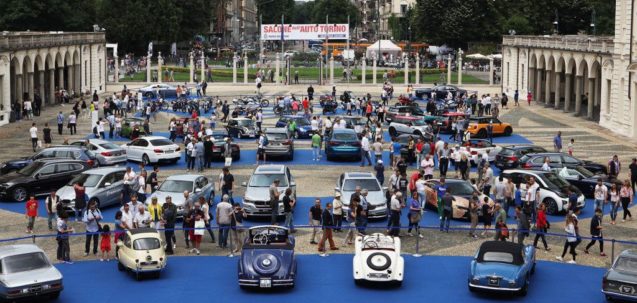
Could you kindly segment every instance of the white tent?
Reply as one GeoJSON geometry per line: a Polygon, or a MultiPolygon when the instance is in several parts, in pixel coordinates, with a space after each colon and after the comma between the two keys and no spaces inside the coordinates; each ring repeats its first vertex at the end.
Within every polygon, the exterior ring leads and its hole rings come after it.
{"type": "Polygon", "coordinates": [[[492,54],[494,55],[489,55],[488,58],[492,58],[496,60],[501,60],[502,58],[502,54],[492,54]]]}
{"type": "Polygon", "coordinates": [[[483,55],[479,53],[474,53],[476,54],[471,54],[466,56],[466,58],[473,59],[481,60],[482,59],[488,59],[488,57],[483,55]]]}
{"type": "Polygon", "coordinates": [[[367,58],[371,58],[375,55],[378,56],[379,50],[382,55],[394,55],[394,57],[398,57],[398,54],[403,51],[400,47],[393,43],[389,40],[379,40],[373,44],[368,47],[366,53],[367,58]]]}

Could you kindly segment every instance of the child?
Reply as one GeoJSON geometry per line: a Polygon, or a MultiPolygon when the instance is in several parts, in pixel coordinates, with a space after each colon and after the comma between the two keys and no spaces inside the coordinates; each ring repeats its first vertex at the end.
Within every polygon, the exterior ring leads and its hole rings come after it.
{"type": "Polygon", "coordinates": [[[101,237],[100,248],[102,255],[100,261],[104,261],[106,257],[106,261],[110,261],[111,239],[110,229],[109,225],[105,224],[102,229],[101,237]]]}
{"type": "Polygon", "coordinates": [[[38,210],[38,201],[36,200],[34,195],[31,195],[29,200],[26,203],[26,212],[25,216],[28,220],[28,223],[26,233],[33,233],[34,223],[36,216],[37,218],[38,210]]]}
{"type": "Polygon", "coordinates": [[[572,138],[571,137],[570,142],[568,145],[568,154],[571,156],[573,156],[574,143],[574,139],[572,138]]]}

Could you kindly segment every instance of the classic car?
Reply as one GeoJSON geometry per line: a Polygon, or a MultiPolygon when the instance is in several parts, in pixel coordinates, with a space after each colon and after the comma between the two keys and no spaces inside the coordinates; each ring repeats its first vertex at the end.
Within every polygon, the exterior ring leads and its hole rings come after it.
{"type": "Polygon", "coordinates": [[[582,209],[586,203],[585,198],[581,191],[576,187],[572,185],[566,180],[553,172],[536,170],[509,169],[502,172],[501,175],[503,178],[508,179],[515,184],[520,183],[520,189],[523,198],[526,195],[528,178],[533,177],[539,186],[540,190],[540,201],[546,205],[547,214],[553,215],[557,215],[566,211],[569,203],[566,188],[578,194],[577,207],[582,209]]]}
{"type": "Polygon", "coordinates": [[[228,122],[226,126],[229,135],[236,138],[245,138],[243,137],[256,138],[256,127],[255,123],[252,119],[246,118],[231,118],[228,122]]]}
{"type": "Polygon", "coordinates": [[[78,174],[90,168],[86,162],[80,160],[62,159],[41,159],[35,161],[27,166],[18,171],[0,176],[0,197],[11,199],[19,202],[26,201],[31,194],[38,196],[49,194],[52,190],[56,190],[66,184],[78,174]]]}
{"type": "Polygon", "coordinates": [[[34,302],[42,302],[43,298],[57,299],[63,289],[63,276],[52,264],[42,249],[33,244],[15,244],[0,247],[0,300],[4,302],[12,302],[15,300],[34,300],[34,302]]]}
{"type": "Polygon", "coordinates": [[[122,236],[121,240],[117,242],[118,252],[118,271],[129,271],[135,274],[136,280],[141,280],[145,273],[151,274],[158,279],[161,273],[167,264],[167,257],[165,251],[166,244],[162,239],[158,231],[152,228],[138,228],[127,230],[122,236]]]}
{"type": "Polygon", "coordinates": [[[84,140],[73,141],[69,144],[72,146],[80,146],[85,148],[89,150],[95,157],[97,161],[100,166],[123,164],[127,163],[126,151],[119,146],[111,142],[99,139],[88,139],[84,140]]]}
{"type": "Polygon", "coordinates": [[[501,121],[497,118],[489,117],[471,117],[469,125],[468,130],[472,137],[483,138],[488,138],[488,133],[487,128],[490,123],[493,126],[492,131],[492,135],[495,136],[503,135],[506,136],[511,136],[513,131],[511,124],[501,121]]]}
{"type": "MultiPolygon", "coordinates": [[[[212,130],[212,135],[211,135],[213,143],[214,143],[213,147],[212,154],[213,159],[218,160],[224,160],[223,155],[225,151],[225,138],[229,138],[229,134],[228,134],[227,130],[223,129],[212,130]]],[[[239,144],[233,142],[230,143],[232,149],[231,154],[233,161],[239,161],[241,156],[239,144]]]]}
{"type": "Polygon", "coordinates": [[[0,168],[0,173],[5,174],[17,171],[25,167],[34,161],[40,159],[65,159],[84,160],[91,168],[97,165],[95,154],[83,147],[71,146],[56,146],[43,149],[31,156],[18,159],[10,160],[2,164],[0,168]]]}
{"type": "Polygon", "coordinates": [[[123,167],[106,167],[87,170],[76,176],[64,186],[57,190],[56,194],[65,210],[70,213],[75,212],[75,194],[74,185],[78,182],[82,182],[85,188],[85,192],[88,197],[88,201],[97,203],[98,207],[102,207],[120,204],[120,197],[123,187],[123,179],[126,169],[123,167]]]}
{"type": "Polygon", "coordinates": [[[573,168],[579,166],[583,167],[595,174],[607,174],[607,168],[605,165],[587,160],[581,160],[564,153],[546,152],[542,153],[530,153],[523,156],[519,159],[520,167],[526,169],[540,169],[543,165],[547,157],[549,160],[549,166],[552,168],[559,168],[566,167],[573,168]]]}
{"type": "Polygon", "coordinates": [[[328,161],[330,161],[338,157],[360,161],[361,153],[361,143],[355,131],[351,129],[333,129],[326,140],[325,147],[325,154],[328,161]]]}
{"type": "Polygon", "coordinates": [[[631,249],[622,251],[614,261],[611,267],[605,273],[602,280],[602,292],[608,301],[612,301],[616,300],[621,301],[637,301],[637,251],[631,249]]]}
{"type": "Polygon", "coordinates": [[[373,219],[385,218],[387,215],[387,207],[385,195],[387,188],[381,186],[381,185],[373,174],[369,172],[348,172],[341,174],[336,183],[335,192],[339,192],[344,205],[344,209],[348,211],[351,197],[355,192],[357,186],[368,191],[367,201],[369,202],[370,206],[368,214],[368,218],[373,219]]]}
{"type": "MultiPolygon", "coordinates": [[[[282,165],[260,165],[253,172],[248,182],[243,182],[242,186],[247,188],[243,200],[243,208],[248,216],[265,216],[269,217],[272,213],[272,209],[269,203],[270,198],[269,193],[269,186],[273,184],[274,180],[279,180],[278,190],[281,194],[279,199],[283,199],[283,194],[290,187],[293,192],[292,197],[296,200],[296,185],[290,171],[289,167],[282,165]]],[[[283,205],[281,201],[279,203],[279,216],[283,216],[283,205]]]]}
{"type": "Polygon", "coordinates": [[[548,152],[545,148],[535,145],[514,145],[510,146],[504,146],[496,156],[494,163],[499,169],[516,168],[519,166],[519,161],[521,157],[529,153],[539,153],[548,152]]]}
{"type": "Polygon", "coordinates": [[[401,254],[401,241],[399,237],[394,237],[379,233],[375,233],[368,235],[360,235],[356,237],[355,246],[355,253],[353,259],[353,274],[355,283],[360,284],[365,281],[372,282],[380,282],[393,283],[397,285],[401,285],[404,277],[404,260],[401,254]]]}
{"type": "Polygon", "coordinates": [[[512,242],[498,241],[487,241],[482,243],[471,263],[468,279],[468,286],[470,291],[483,290],[498,292],[516,292],[523,296],[527,294],[531,276],[534,273],[536,264],[536,249],[531,245],[524,245],[512,242]]]}
{"type": "Polygon", "coordinates": [[[127,159],[130,161],[138,161],[146,165],[154,163],[166,162],[177,163],[181,157],[181,153],[179,145],[178,145],[164,137],[158,136],[147,136],[138,138],[121,146],[126,152],[127,159]]]}
{"type": "Polygon", "coordinates": [[[150,199],[145,199],[149,204],[153,197],[157,197],[160,204],[163,204],[167,197],[171,197],[172,203],[176,205],[177,209],[177,215],[180,217],[184,215],[186,200],[185,202],[184,191],[188,191],[192,201],[198,201],[199,197],[204,197],[210,204],[215,196],[214,185],[206,176],[193,174],[175,174],[169,176],[160,184],[156,191],[151,194],[150,199]]]}
{"type": "Polygon", "coordinates": [[[465,151],[470,155],[470,160],[472,165],[477,165],[478,161],[478,157],[484,154],[487,154],[489,163],[490,162],[494,161],[496,156],[502,148],[492,143],[488,140],[484,139],[471,139],[464,142],[460,148],[460,150],[465,151]]]}
{"type": "Polygon", "coordinates": [[[132,133],[135,126],[138,126],[139,132],[139,136],[149,135],[151,134],[146,134],[144,129],[143,126],[145,119],[136,117],[127,117],[122,120],[122,122],[121,137],[126,138],[131,138],[132,133]]]}
{"type": "Polygon", "coordinates": [[[577,166],[573,168],[562,167],[564,168],[553,168],[552,171],[568,181],[572,185],[578,188],[586,198],[594,198],[594,193],[598,180],[602,180],[602,184],[603,183],[609,191],[612,185],[607,175],[597,175],[593,173],[587,169],[581,166],[577,166]]]}
{"type": "Polygon", "coordinates": [[[390,137],[395,137],[401,134],[412,134],[426,138],[432,140],[434,135],[433,130],[430,124],[426,122],[425,118],[414,116],[396,116],[393,121],[389,124],[388,130],[390,137]]]}
{"type": "Polygon", "coordinates": [[[275,127],[278,128],[286,128],[287,130],[288,125],[291,121],[295,121],[296,125],[296,132],[291,135],[297,138],[309,138],[313,135],[311,126],[311,122],[305,117],[301,115],[284,115],[276,122],[275,127]]]}
{"type": "MultiPolygon", "coordinates": [[[[403,106],[392,106],[388,108],[385,114],[385,120],[388,122],[392,122],[395,116],[425,116],[426,114],[420,107],[408,105],[403,106]]],[[[416,102],[412,104],[417,104],[416,102]]]]}
{"type": "Polygon", "coordinates": [[[249,228],[247,238],[246,236],[238,263],[238,283],[241,288],[264,288],[285,287],[290,288],[294,287],[297,270],[297,265],[294,251],[295,243],[294,237],[290,235],[288,229],[280,226],[257,226],[249,228]]]}
{"type": "Polygon", "coordinates": [[[291,135],[286,128],[282,127],[276,127],[274,128],[267,128],[264,132],[268,139],[269,144],[265,148],[265,153],[268,158],[272,156],[284,156],[289,160],[293,160],[294,156],[294,141],[291,135]]]}
{"type": "MultiPolygon", "coordinates": [[[[486,195],[476,190],[469,181],[458,179],[445,179],[445,185],[447,186],[447,190],[454,198],[452,205],[452,219],[470,219],[469,214],[469,202],[474,193],[478,195],[480,202],[483,202],[486,195]]],[[[441,184],[439,179],[434,179],[432,180],[427,180],[425,184],[425,193],[426,199],[425,207],[436,210],[438,206],[436,187],[441,184]]],[[[488,203],[493,207],[494,202],[490,197],[488,203]]]]}

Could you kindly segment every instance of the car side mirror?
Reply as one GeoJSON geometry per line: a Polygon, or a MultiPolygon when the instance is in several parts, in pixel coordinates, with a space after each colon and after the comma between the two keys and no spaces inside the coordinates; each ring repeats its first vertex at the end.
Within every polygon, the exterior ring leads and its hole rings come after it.
{"type": "Polygon", "coordinates": [[[104,183],[103,187],[108,187],[112,185],[113,184],[109,182],[105,182],[107,183],[104,183]]]}
{"type": "Polygon", "coordinates": [[[247,182],[242,182],[241,185],[243,187],[247,187],[247,182]]]}
{"type": "Polygon", "coordinates": [[[290,187],[296,187],[296,182],[290,182],[290,187]]]}
{"type": "Polygon", "coordinates": [[[199,193],[203,190],[201,188],[197,188],[193,191],[196,193],[199,193]]]}
{"type": "Polygon", "coordinates": [[[583,176],[582,175],[578,175],[578,180],[582,180],[583,178],[583,176]]]}
{"type": "Polygon", "coordinates": [[[131,142],[126,143],[127,146],[129,146],[133,143],[131,142]]]}
{"type": "Polygon", "coordinates": [[[34,177],[35,179],[39,179],[40,178],[40,174],[35,174],[34,177]]]}
{"type": "Polygon", "coordinates": [[[382,187],[383,191],[387,191],[388,189],[388,187],[386,186],[384,186],[382,187]]]}

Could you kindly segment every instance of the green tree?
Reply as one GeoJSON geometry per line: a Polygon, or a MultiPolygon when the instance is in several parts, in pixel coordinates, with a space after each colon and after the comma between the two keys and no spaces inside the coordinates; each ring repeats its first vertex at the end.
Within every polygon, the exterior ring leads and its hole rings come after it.
{"type": "Polygon", "coordinates": [[[351,1],[345,0],[316,0],[313,7],[312,14],[312,23],[325,23],[326,16],[329,16],[329,23],[347,23],[348,15],[350,18],[350,27],[355,26],[355,21],[358,20],[358,9],[351,1]]]}
{"type": "Polygon", "coordinates": [[[2,0],[0,3],[0,29],[4,30],[19,31],[29,30],[34,31],[50,31],[54,30],[69,31],[92,31],[92,26],[96,21],[94,0],[44,0],[36,1],[14,0],[2,0]]]}
{"type": "Polygon", "coordinates": [[[290,21],[294,20],[295,6],[295,0],[255,0],[258,7],[258,13],[262,16],[264,24],[281,24],[281,15],[285,16],[285,23],[287,24],[291,23],[290,21]]]}

